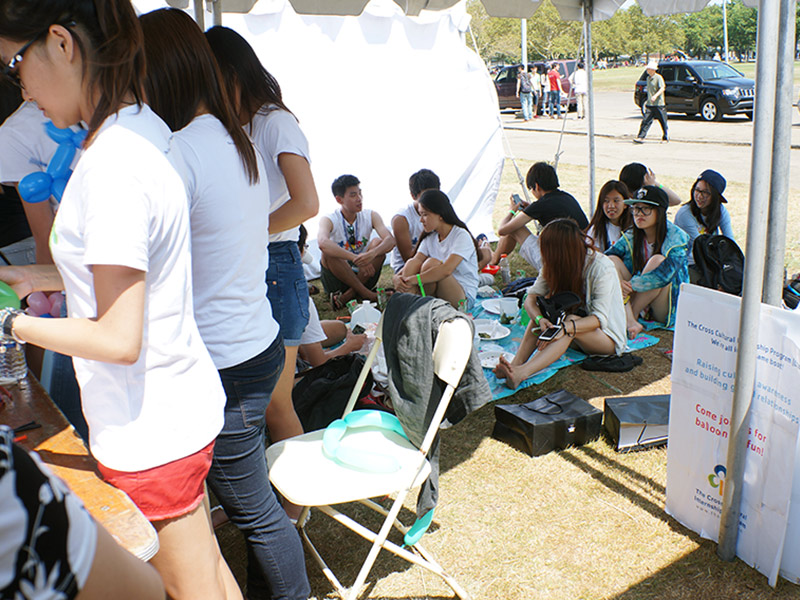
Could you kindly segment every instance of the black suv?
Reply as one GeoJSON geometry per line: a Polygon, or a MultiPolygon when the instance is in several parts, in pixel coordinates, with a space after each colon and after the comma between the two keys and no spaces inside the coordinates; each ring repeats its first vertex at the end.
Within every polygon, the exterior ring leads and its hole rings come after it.
{"type": "MultiPolygon", "coordinates": [[[[753,119],[753,111],[755,82],[727,64],[717,61],[665,61],[659,63],[658,72],[664,79],[666,87],[665,100],[667,112],[682,113],[692,116],[699,113],[705,121],[718,121],[726,114],[745,114],[749,119],[753,119]]],[[[645,71],[635,85],[634,100],[644,113],[644,103],[647,97],[646,86],[647,72],[645,71]]]]}

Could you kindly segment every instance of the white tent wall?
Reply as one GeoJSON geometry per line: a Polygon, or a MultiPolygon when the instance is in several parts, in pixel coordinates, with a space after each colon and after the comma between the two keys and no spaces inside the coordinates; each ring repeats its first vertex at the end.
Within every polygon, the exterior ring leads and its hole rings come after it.
{"type": "MultiPolygon", "coordinates": [[[[224,13],[223,24],[236,30],[251,43],[265,67],[279,80],[286,104],[298,118],[309,141],[313,171],[320,200],[320,216],[331,212],[337,207],[329,186],[336,177],[347,172],[360,178],[366,208],[377,210],[387,224],[395,213],[409,202],[408,177],[421,168],[429,168],[437,173],[458,214],[475,234],[492,231],[491,217],[503,164],[502,130],[494,86],[481,59],[466,46],[463,37],[469,21],[464,2],[445,11],[424,11],[420,17],[408,17],[393,0],[372,0],[359,17],[297,15],[288,0],[260,0],[249,14],[224,13]]],[[[134,3],[141,12],[167,5],[159,0],[141,0],[134,3]]],[[[318,217],[306,224],[312,239],[316,237],[318,217]]]]}

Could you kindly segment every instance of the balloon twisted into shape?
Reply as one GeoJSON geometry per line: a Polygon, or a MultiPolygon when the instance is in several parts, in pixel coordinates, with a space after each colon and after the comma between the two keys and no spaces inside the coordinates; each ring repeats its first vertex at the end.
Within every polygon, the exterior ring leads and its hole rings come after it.
{"type": "Polygon", "coordinates": [[[21,198],[28,203],[38,203],[48,200],[52,195],[60,203],[66,185],[72,173],[70,168],[76,153],[83,143],[88,133],[84,130],[74,131],[68,128],[64,129],[58,128],[50,120],[44,125],[47,135],[59,145],[49,163],[45,172],[35,172],[27,175],[19,182],[18,187],[21,198]]]}

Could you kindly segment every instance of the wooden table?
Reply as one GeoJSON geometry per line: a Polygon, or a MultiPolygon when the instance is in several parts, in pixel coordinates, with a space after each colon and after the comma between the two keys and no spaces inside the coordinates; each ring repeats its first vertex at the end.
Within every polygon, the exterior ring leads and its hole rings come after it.
{"type": "Polygon", "coordinates": [[[43,427],[19,433],[28,437],[18,444],[28,450],[34,450],[56,475],[63,479],[75,494],[79,496],[92,516],[125,548],[140,559],[147,561],[158,552],[158,539],[154,528],[125,493],[104,482],[96,469],[96,462],[79,436],[50,398],[30,371],[27,377],[16,385],[6,387],[11,393],[13,401],[0,408],[0,423],[16,428],[31,421],[39,423],[43,427]]]}

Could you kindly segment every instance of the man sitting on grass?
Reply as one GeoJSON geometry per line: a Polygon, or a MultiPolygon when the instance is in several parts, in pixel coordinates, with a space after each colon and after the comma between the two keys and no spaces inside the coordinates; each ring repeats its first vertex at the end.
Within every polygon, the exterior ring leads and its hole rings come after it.
{"type": "Polygon", "coordinates": [[[349,301],[354,298],[377,301],[376,287],[385,257],[394,245],[394,238],[384,224],[379,214],[371,210],[363,210],[363,200],[359,179],[352,175],[341,175],[332,183],[332,192],[340,207],[329,215],[321,217],[319,225],[318,243],[321,254],[321,281],[334,310],[340,310],[349,301]],[[373,231],[378,233],[378,238],[370,239],[373,231]]]}
{"type": "Polygon", "coordinates": [[[429,189],[440,190],[440,179],[434,172],[428,169],[421,169],[413,174],[409,180],[409,189],[412,200],[404,209],[393,216],[391,222],[392,231],[396,245],[392,252],[390,261],[394,273],[398,273],[409,259],[414,256],[418,239],[423,231],[421,220],[419,214],[417,201],[422,193],[429,189]]]}
{"type": "Polygon", "coordinates": [[[576,199],[570,194],[559,189],[559,181],[555,168],[544,162],[536,162],[529,170],[526,176],[526,186],[537,200],[529,204],[524,201],[517,205],[512,196],[510,212],[502,219],[497,232],[501,236],[491,260],[491,264],[497,264],[502,253],[508,255],[520,244],[519,254],[539,271],[542,267],[539,247],[538,236],[531,233],[526,224],[535,219],[542,228],[555,219],[569,218],[575,221],[582,231],[588,227],[588,220],[576,199]]]}

